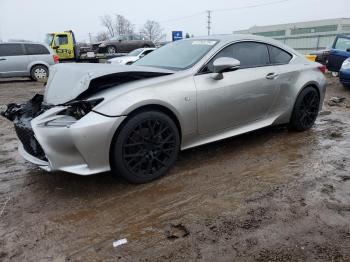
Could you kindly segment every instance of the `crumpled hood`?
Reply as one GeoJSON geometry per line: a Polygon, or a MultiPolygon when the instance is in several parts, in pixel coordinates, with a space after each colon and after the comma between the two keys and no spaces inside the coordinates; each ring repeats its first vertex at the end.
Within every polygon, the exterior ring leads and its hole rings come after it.
{"type": "MultiPolygon", "coordinates": [[[[96,85],[91,86],[90,84],[92,80],[105,76],[112,76],[117,80],[119,73],[121,77],[129,76],[126,81],[116,81],[115,86],[119,84],[136,80],[175,73],[173,71],[157,68],[150,67],[130,66],[107,64],[88,64],[66,63],[64,64],[58,64],[51,67],[48,82],[47,81],[44,97],[44,103],[56,105],[66,103],[75,99],[81,94],[91,88],[96,88],[96,85]],[[137,77],[138,75],[142,75],[142,77],[137,77]]],[[[113,82],[108,84],[113,86],[113,82]]]]}

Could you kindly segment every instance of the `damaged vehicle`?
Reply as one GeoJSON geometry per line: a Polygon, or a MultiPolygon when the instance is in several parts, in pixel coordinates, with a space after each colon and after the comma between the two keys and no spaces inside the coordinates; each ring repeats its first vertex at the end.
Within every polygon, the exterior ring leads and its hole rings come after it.
{"type": "Polygon", "coordinates": [[[163,176],[175,162],[179,151],[241,134],[272,125],[286,125],[292,130],[303,131],[312,127],[323,103],[326,82],[323,73],[324,67],[317,63],[306,60],[304,56],[277,41],[260,36],[246,35],[233,35],[229,36],[214,36],[176,41],[156,50],[130,66],[99,64],[58,64],[51,69],[44,95],[37,95],[24,105],[10,104],[2,115],[14,122],[16,132],[20,141],[19,151],[24,158],[48,171],[60,170],[81,175],[89,175],[108,171],[133,183],[145,183],[163,176]]]}

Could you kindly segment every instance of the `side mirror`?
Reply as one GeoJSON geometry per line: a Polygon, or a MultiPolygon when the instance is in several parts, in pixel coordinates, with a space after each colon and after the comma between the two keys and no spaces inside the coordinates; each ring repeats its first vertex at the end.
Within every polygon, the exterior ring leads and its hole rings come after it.
{"type": "Polygon", "coordinates": [[[58,49],[59,47],[60,46],[56,46],[56,45],[51,48],[53,49],[58,49]]]}
{"type": "Polygon", "coordinates": [[[350,48],[347,48],[346,51],[349,52],[350,52],[350,48]]]}
{"type": "Polygon", "coordinates": [[[142,54],[141,53],[140,58],[142,58],[146,55],[144,54],[142,54]]]}
{"type": "Polygon", "coordinates": [[[220,80],[223,79],[223,72],[227,71],[231,71],[236,70],[240,68],[240,61],[236,59],[227,57],[222,57],[217,59],[213,62],[214,72],[212,78],[216,80],[220,80]]]}

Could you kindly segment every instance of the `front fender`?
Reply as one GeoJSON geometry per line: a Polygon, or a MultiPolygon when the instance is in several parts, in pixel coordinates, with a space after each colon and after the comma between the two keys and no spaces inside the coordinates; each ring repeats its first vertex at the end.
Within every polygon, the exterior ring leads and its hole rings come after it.
{"type": "Polygon", "coordinates": [[[114,90],[104,94],[105,101],[98,105],[94,110],[94,111],[104,115],[112,117],[117,116],[126,116],[140,107],[152,105],[162,106],[170,110],[178,119],[182,129],[183,135],[194,133],[197,129],[196,104],[196,89],[193,81],[193,77],[187,77],[177,81],[168,81],[165,83],[157,84],[155,83],[151,86],[141,87],[124,92],[120,91],[116,95],[114,90]]]}

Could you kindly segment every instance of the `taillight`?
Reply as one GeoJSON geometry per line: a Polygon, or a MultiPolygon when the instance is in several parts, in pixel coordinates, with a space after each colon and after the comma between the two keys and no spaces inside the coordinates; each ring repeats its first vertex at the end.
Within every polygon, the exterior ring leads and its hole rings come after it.
{"type": "Polygon", "coordinates": [[[59,63],[59,57],[57,55],[53,55],[54,64],[55,63],[59,63]]]}
{"type": "Polygon", "coordinates": [[[322,65],[318,67],[319,69],[322,73],[326,73],[326,69],[327,70],[325,65],[322,65]]]}

